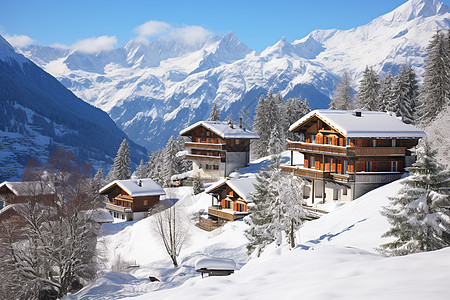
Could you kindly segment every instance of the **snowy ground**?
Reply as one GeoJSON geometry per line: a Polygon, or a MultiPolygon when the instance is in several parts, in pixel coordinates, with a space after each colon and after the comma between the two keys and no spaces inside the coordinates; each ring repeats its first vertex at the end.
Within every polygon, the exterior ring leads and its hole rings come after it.
{"type": "MultiPolygon", "coordinates": [[[[152,217],[140,221],[109,224],[104,226],[100,246],[104,260],[104,270],[110,270],[119,257],[126,261],[125,265],[137,265],[118,273],[109,272],[76,294],[65,298],[70,299],[210,299],[272,299],[276,297],[284,299],[328,299],[332,298],[353,299],[449,299],[446,284],[450,275],[450,249],[401,257],[387,257],[375,251],[379,245],[388,241],[380,236],[388,229],[388,222],[378,213],[381,207],[389,204],[388,196],[395,195],[401,186],[398,181],[377,189],[350,203],[338,205],[336,209],[320,219],[306,223],[298,232],[297,247],[291,251],[285,246],[277,247],[271,244],[260,258],[248,260],[245,250],[246,239],[243,234],[246,226],[242,221],[227,224],[223,227],[212,232],[205,232],[194,226],[193,213],[208,206],[211,200],[206,194],[192,196],[189,187],[167,189],[169,199],[179,199],[175,205],[183,207],[192,218],[189,223],[191,235],[189,244],[182,252],[179,259],[180,268],[173,268],[170,260],[152,229],[152,217]],[[204,256],[230,258],[237,262],[239,270],[227,277],[212,277],[203,279],[193,268],[197,259],[204,256]],[[162,282],[151,283],[147,276],[158,277],[162,282]]],[[[262,160],[239,172],[249,175],[267,163],[262,160]]]]}

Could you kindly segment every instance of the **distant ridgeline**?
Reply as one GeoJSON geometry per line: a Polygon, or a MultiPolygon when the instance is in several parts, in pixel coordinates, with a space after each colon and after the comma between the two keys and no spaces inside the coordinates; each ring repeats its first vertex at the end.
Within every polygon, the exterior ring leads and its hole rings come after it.
{"type": "MultiPolygon", "coordinates": [[[[126,134],[118,128],[106,113],[99,109],[94,107],[78,98],[53,77],[22,56],[14,52],[13,48],[0,35],[0,163],[2,167],[0,171],[0,181],[19,178],[22,170],[28,160],[32,157],[46,158],[54,147],[64,147],[74,152],[80,161],[92,160],[98,163],[111,162],[122,140],[126,138],[126,134]]],[[[131,155],[132,161],[136,163],[147,155],[146,149],[130,141],[131,155]]]]}

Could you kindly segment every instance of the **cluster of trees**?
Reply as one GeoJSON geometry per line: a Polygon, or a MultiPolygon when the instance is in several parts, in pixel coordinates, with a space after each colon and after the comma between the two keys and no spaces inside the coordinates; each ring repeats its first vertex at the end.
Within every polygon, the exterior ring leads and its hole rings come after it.
{"type": "Polygon", "coordinates": [[[347,110],[356,107],[364,110],[375,111],[392,111],[406,123],[419,123],[425,125],[436,118],[436,116],[450,104],[450,32],[446,35],[439,30],[433,37],[427,49],[428,53],[425,63],[425,68],[423,76],[423,88],[419,89],[417,77],[412,67],[406,64],[402,67],[398,75],[394,76],[389,72],[382,78],[378,77],[372,67],[367,66],[359,84],[359,92],[355,103],[348,73],[344,73],[336,89],[329,108],[347,110]]]}
{"type": "MultiPolygon", "coordinates": [[[[184,150],[184,144],[185,140],[180,135],[177,140],[172,136],[167,143],[165,148],[153,152],[146,163],[142,160],[133,174],[139,178],[151,178],[161,186],[169,186],[173,175],[182,173],[192,169],[192,164],[184,159],[180,152],[184,150]]],[[[130,179],[132,174],[131,171],[131,166],[130,153],[127,140],[124,139],[119,148],[116,156],[108,174],[103,183],[108,183],[117,180],[130,179]]],[[[98,179],[103,178],[103,171],[100,167],[94,178],[98,179]]]]}
{"type": "Polygon", "coordinates": [[[303,196],[302,189],[304,182],[291,174],[281,172],[280,162],[281,158],[277,155],[273,159],[272,163],[267,170],[262,170],[257,176],[258,183],[255,186],[255,191],[252,196],[253,206],[249,207],[250,216],[244,219],[246,223],[250,226],[245,233],[250,242],[247,245],[247,250],[249,255],[255,253],[258,257],[263,249],[269,244],[276,241],[277,245],[281,245],[283,241],[283,236],[287,236],[288,242],[291,248],[295,248],[295,233],[302,224],[302,218],[306,217],[302,206],[303,196]]]}
{"type": "Polygon", "coordinates": [[[76,166],[73,153],[57,149],[45,165],[39,165],[35,162],[29,166],[24,174],[24,180],[33,182],[22,186],[21,194],[26,195],[20,199],[14,198],[13,208],[16,214],[0,224],[0,295],[0,299],[52,299],[60,298],[69,292],[74,292],[78,290],[87,282],[95,278],[97,271],[95,251],[99,227],[95,220],[95,209],[104,208],[105,203],[99,198],[91,179],[87,175],[91,168],[90,165],[76,166]]]}
{"type": "Polygon", "coordinates": [[[288,130],[290,125],[295,122],[306,114],[311,111],[306,99],[298,98],[291,98],[285,101],[280,94],[275,95],[270,90],[267,96],[263,95],[260,98],[255,111],[255,116],[253,126],[253,131],[258,134],[260,138],[252,143],[252,157],[257,158],[279,153],[286,149],[286,138],[295,139],[296,137],[288,130]]]}

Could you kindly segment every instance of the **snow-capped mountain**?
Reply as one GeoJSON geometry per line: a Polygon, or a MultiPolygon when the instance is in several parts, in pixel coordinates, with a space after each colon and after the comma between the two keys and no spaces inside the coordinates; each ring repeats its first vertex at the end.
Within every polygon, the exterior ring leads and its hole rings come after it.
{"type": "Polygon", "coordinates": [[[38,46],[32,46],[19,50],[56,77],[79,97],[108,113],[112,118],[130,137],[151,150],[164,146],[170,135],[177,135],[179,130],[199,120],[207,118],[213,102],[217,102],[222,111],[223,118],[232,112],[235,117],[244,105],[252,114],[260,95],[272,89],[286,97],[301,96],[308,99],[312,108],[326,108],[339,77],[345,70],[349,71],[356,89],[359,77],[366,65],[371,65],[381,74],[391,70],[395,75],[401,64],[412,64],[420,75],[428,42],[437,29],[447,30],[450,26],[450,8],[436,0],[410,0],[393,11],[374,20],[368,24],[348,30],[331,29],[314,31],[304,38],[291,42],[284,38],[261,53],[254,52],[231,32],[223,37],[213,36],[204,42],[191,45],[176,40],[162,39],[144,42],[135,39],[118,49],[91,54],[38,46]]]}
{"type": "MultiPolygon", "coordinates": [[[[127,136],[117,126],[106,113],[78,98],[53,77],[41,69],[22,55],[16,53],[12,47],[4,38],[0,36],[0,166],[0,181],[19,179],[22,170],[31,157],[47,158],[55,147],[63,147],[74,152],[80,161],[106,162],[111,163],[111,157],[114,157],[121,142],[127,136]]],[[[143,147],[131,142],[131,149],[133,160],[137,163],[146,156],[146,151],[143,147]]],[[[56,51],[45,51],[43,58],[51,59],[61,54],[56,51]]]]}

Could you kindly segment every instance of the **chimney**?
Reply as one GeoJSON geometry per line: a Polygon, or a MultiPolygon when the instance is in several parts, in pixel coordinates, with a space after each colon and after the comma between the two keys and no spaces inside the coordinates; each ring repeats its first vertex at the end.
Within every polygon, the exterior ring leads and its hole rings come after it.
{"type": "Polygon", "coordinates": [[[142,180],[139,180],[138,182],[138,186],[141,187],[142,187],[142,180]]]}
{"type": "Polygon", "coordinates": [[[354,115],[352,116],[361,117],[362,115],[362,111],[358,109],[354,109],[352,114],[354,115]]]}
{"type": "Polygon", "coordinates": [[[239,127],[240,128],[242,129],[243,127],[243,120],[241,116],[239,119],[240,122],[239,127]]]}

